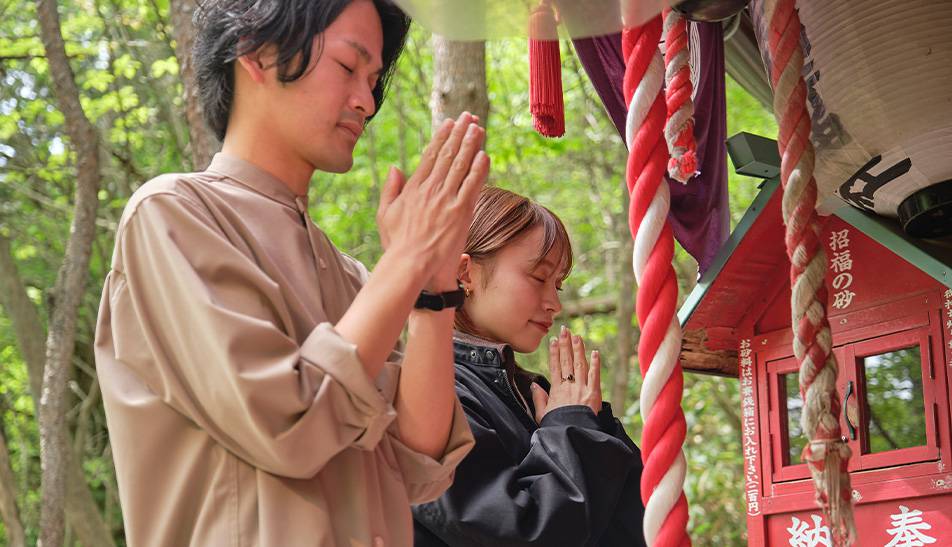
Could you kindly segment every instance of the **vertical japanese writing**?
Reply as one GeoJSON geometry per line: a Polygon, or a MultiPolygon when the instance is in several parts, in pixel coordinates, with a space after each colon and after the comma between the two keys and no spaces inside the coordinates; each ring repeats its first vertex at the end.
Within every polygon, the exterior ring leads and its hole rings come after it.
{"type": "Polygon", "coordinates": [[[800,41],[805,57],[802,75],[808,89],[807,101],[811,111],[811,117],[812,127],[811,138],[816,146],[822,149],[838,149],[852,140],[850,135],[844,129],[837,114],[828,111],[817,89],[817,84],[821,78],[820,68],[815,68],[815,60],[810,54],[812,47],[806,33],[806,29],[802,27],[800,41]]]}
{"type": "Polygon", "coordinates": [[[945,317],[945,325],[947,333],[946,352],[948,356],[948,365],[952,368],[952,288],[947,288],[943,294],[944,298],[943,310],[945,317]]]}
{"type": "Polygon", "coordinates": [[[851,272],[853,263],[849,246],[850,242],[848,228],[838,231],[833,231],[830,236],[829,246],[832,253],[829,262],[829,266],[834,275],[832,282],[834,293],[833,307],[837,309],[846,309],[851,303],[856,294],[849,289],[853,282],[853,276],[851,272]]]}
{"type": "Polygon", "coordinates": [[[758,449],[756,431],[756,406],[754,397],[752,355],[750,339],[741,339],[739,351],[740,362],[739,367],[742,404],[742,438],[745,467],[745,495],[748,515],[755,516],[760,514],[759,485],[759,475],[757,471],[758,449]]]}

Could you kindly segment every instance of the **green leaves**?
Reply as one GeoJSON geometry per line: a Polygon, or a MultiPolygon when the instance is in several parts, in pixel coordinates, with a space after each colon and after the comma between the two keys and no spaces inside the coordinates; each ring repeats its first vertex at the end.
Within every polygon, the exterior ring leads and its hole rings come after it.
{"type": "MultiPolygon", "coordinates": [[[[487,43],[488,94],[490,102],[486,148],[492,159],[491,183],[533,197],[561,217],[570,231],[577,261],[562,294],[564,304],[591,298],[635,298],[620,294],[620,272],[631,265],[623,244],[628,238],[624,181],[626,150],[567,42],[562,43],[566,137],[547,140],[534,132],[529,111],[527,46],[524,41],[510,40],[487,43]]],[[[101,283],[109,268],[114,227],[131,193],[150,177],[185,169],[187,138],[179,65],[169,40],[168,0],[142,3],[130,0],[59,3],[67,49],[86,113],[96,123],[104,148],[99,231],[90,266],[90,280],[81,314],[77,362],[92,364],[91,345],[101,283]]],[[[45,320],[52,304],[48,299],[68,236],[76,161],[55,104],[32,3],[22,3],[22,9],[7,9],[0,20],[0,225],[12,241],[14,256],[30,297],[45,320]]],[[[337,246],[372,267],[382,253],[374,219],[380,188],[391,164],[411,174],[429,137],[433,62],[428,33],[414,25],[384,105],[356,147],[353,170],[342,175],[315,174],[310,195],[311,215],[337,246]]],[[[740,407],[736,380],[688,375],[684,402],[689,424],[687,493],[692,502],[692,529],[712,544],[739,544],[744,533],[739,432],[730,425],[730,403],[740,407]]],[[[0,313],[0,418],[12,451],[21,488],[18,501],[32,539],[38,519],[39,464],[33,403],[9,319],[0,313]]],[[[618,324],[613,313],[564,318],[570,328],[603,354],[605,394],[609,393],[612,372],[622,365],[631,369],[627,408],[615,408],[634,439],[640,436],[637,396],[641,381],[636,361],[617,363],[618,324]]],[[[97,403],[81,453],[90,482],[103,505],[114,489],[103,411],[97,403]]],[[[777,132],[772,116],[731,81],[728,85],[728,134],[743,130],[771,136],[777,132]]],[[[730,175],[732,215],[735,222],[757,191],[755,181],[730,175]]],[[[675,259],[683,296],[693,285],[694,262],[679,247],[675,259]]],[[[546,371],[543,351],[520,357],[524,367],[546,371]]],[[[79,392],[90,393],[91,375],[75,372],[79,392]]]]}
{"type": "Polygon", "coordinates": [[[151,74],[153,78],[161,78],[166,75],[176,76],[179,71],[179,65],[177,59],[173,56],[167,58],[154,61],[151,66],[151,74]]]}

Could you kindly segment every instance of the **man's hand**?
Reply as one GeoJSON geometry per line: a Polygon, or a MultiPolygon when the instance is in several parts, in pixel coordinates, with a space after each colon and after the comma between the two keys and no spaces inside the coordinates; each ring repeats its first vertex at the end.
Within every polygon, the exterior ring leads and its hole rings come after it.
{"type": "Polygon", "coordinates": [[[480,150],[486,133],[476,122],[476,118],[465,112],[455,121],[447,120],[437,130],[423,155],[419,167],[408,180],[398,169],[392,167],[382,192],[377,214],[377,221],[383,247],[419,262],[426,272],[432,272],[426,283],[426,288],[439,291],[454,289],[456,268],[469,229],[476,200],[488,175],[490,158],[480,150]]]}
{"type": "Polygon", "coordinates": [[[548,394],[535,383],[532,387],[532,395],[535,408],[536,420],[540,423],[545,414],[556,408],[573,405],[586,405],[597,415],[601,410],[602,402],[600,380],[600,353],[594,350],[591,355],[591,367],[586,359],[584,343],[581,337],[573,335],[563,326],[558,339],[553,338],[549,345],[549,363],[551,388],[548,394]]]}

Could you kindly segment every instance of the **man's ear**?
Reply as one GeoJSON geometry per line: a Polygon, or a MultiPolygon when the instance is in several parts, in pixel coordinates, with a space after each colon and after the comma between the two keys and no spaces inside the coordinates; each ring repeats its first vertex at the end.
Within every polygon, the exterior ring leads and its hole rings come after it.
{"type": "Polygon", "coordinates": [[[265,79],[265,72],[264,63],[261,57],[261,48],[257,50],[244,55],[237,59],[239,66],[248,76],[252,81],[259,84],[264,83],[265,79]]]}

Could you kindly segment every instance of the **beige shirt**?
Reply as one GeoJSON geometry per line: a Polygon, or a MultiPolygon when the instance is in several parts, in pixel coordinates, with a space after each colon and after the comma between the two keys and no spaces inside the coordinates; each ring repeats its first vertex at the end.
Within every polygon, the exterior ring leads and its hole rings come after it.
{"type": "Polygon", "coordinates": [[[463,412],[457,400],[450,440],[439,462],[403,445],[396,430],[394,403],[401,356],[396,351],[374,382],[368,378],[352,344],[339,337],[332,326],[341,318],[369,274],[359,262],[339,252],[307,216],[305,202],[274,177],[241,160],[218,153],[205,173],[163,175],[142,186],[131,198],[120,221],[111,271],[105,282],[96,335],[96,360],[103,394],[127,537],[130,546],[408,546],[412,544],[411,504],[435,499],[451,484],[455,467],[474,444],[463,412]]]}

